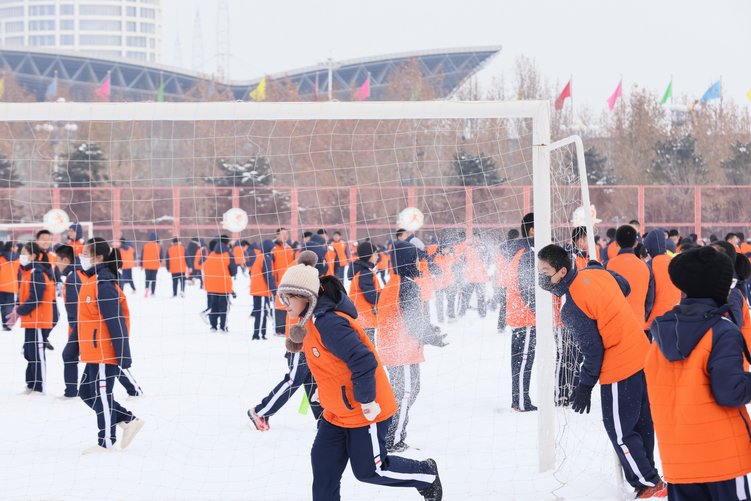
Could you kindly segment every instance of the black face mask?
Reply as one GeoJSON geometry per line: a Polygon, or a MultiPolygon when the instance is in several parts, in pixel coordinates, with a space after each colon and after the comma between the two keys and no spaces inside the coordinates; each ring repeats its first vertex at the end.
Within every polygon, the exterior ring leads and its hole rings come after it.
{"type": "Polygon", "coordinates": [[[552,276],[548,276],[540,273],[538,281],[540,288],[548,292],[553,292],[557,288],[558,284],[552,282],[552,276]]]}

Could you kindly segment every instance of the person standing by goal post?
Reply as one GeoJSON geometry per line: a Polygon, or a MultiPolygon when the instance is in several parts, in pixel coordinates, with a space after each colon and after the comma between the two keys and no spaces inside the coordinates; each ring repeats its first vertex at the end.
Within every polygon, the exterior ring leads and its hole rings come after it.
{"type": "Polygon", "coordinates": [[[634,489],[637,498],[666,497],[667,487],[656,469],[653,456],[654,444],[654,432],[644,371],[645,360],[650,344],[643,331],[643,321],[636,318],[624,294],[630,292],[627,281],[599,266],[577,270],[572,264],[568,251],[552,243],[538,252],[539,288],[562,298],[561,319],[563,326],[571,331],[584,356],[579,383],[570,396],[572,410],[579,413],[589,412],[591,407],[591,391],[599,379],[601,388],[603,423],[620,461],[627,481],[634,489]]]}

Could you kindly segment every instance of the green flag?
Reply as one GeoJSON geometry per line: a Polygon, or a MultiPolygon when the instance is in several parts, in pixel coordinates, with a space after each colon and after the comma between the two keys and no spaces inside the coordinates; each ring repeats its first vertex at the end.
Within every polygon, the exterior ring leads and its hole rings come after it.
{"type": "Polygon", "coordinates": [[[157,98],[157,102],[164,102],[164,83],[163,78],[159,87],[157,98]]]}
{"type": "Polygon", "coordinates": [[[419,89],[415,89],[413,92],[412,96],[410,97],[410,101],[419,101],[419,89]]]}
{"type": "Polygon", "coordinates": [[[299,411],[300,414],[306,415],[310,406],[306,393],[303,390],[303,396],[299,411]]]}
{"type": "Polygon", "coordinates": [[[672,98],[672,79],[662,99],[661,104],[665,104],[667,102],[668,98],[672,98]]]}

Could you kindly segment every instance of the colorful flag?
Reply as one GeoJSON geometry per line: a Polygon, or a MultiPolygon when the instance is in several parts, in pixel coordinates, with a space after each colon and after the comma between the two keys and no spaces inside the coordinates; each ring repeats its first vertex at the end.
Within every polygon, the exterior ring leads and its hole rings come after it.
{"type": "Polygon", "coordinates": [[[164,83],[163,76],[158,90],[157,98],[157,102],[164,102],[164,83]]]}
{"type": "MultiPolygon", "coordinates": [[[[751,92],[750,90],[747,94],[747,96],[749,99],[750,101],[751,99],[751,92]]],[[[2,82],[1,79],[0,82],[2,82]]],[[[1,93],[0,96],[1,98],[1,93]]]]}
{"type": "Polygon", "coordinates": [[[617,88],[611,97],[607,100],[609,107],[609,108],[611,112],[614,108],[617,98],[622,97],[622,81],[620,81],[617,87],[617,88]]]}
{"type": "Polygon", "coordinates": [[[555,109],[560,111],[563,107],[565,99],[571,97],[571,82],[570,80],[559,96],[555,102],[555,109]]]}
{"type": "Polygon", "coordinates": [[[419,89],[415,89],[413,92],[411,98],[410,96],[410,101],[419,101],[419,93],[420,93],[419,89]]]}
{"type": "Polygon", "coordinates": [[[49,85],[45,95],[45,98],[51,100],[56,96],[57,92],[57,76],[56,74],[52,81],[49,85]]]}
{"type": "Polygon", "coordinates": [[[4,95],[4,77],[2,78],[0,78],[0,98],[1,100],[4,95]]]}
{"type": "Polygon", "coordinates": [[[250,92],[249,97],[256,101],[261,101],[265,100],[265,83],[266,79],[265,75],[259,84],[254,91],[250,92]]]}
{"type": "Polygon", "coordinates": [[[97,88],[95,91],[96,95],[104,99],[109,103],[110,87],[110,76],[104,82],[101,87],[97,88]]]}
{"type": "Polygon", "coordinates": [[[365,81],[354,94],[354,99],[358,101],[364,100],[370,96],[369,85],[369,74],[365,81]]]}
{"type": "Polygon", "coordinates": [[[661,104],[665,104],[669,98],[673,99],[672,98],[672,79],[662,99],[661,104]]]}
{"type": "Polygon", "coordinates": [[[714,84],[706,91],[701,99],[701,102],[704,103],[717,98],[721,98],[721,80],[719,80],[714,84]]]}
{"type": "Polygon", "coordinates": [[[521,84],[519,85],[518,94],[516,100],[521,100],[522,98],[522,86],[521,84]]]}
{"type": "Polygon", "coordinates": [[[318,73],[316,73],[315,82],[313,92],[314,90],[313,95],[314,101],[318,102],[318,87],[319,83],[318,78],[318,73]]]}

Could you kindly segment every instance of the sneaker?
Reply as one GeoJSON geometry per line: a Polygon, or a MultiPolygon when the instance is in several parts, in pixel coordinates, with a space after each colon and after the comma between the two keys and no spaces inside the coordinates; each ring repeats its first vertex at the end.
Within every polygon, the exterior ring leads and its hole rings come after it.
{"type": "Polygon", "coordinates": [[[200,316],[203,321],[208,325],[209,325],[209,311],[208,309],[199,313],[200,316]]]}
{"type": "Polygon", "coordinates": [[[655,486],[649,487],[643,487],[636,490],[636,499],[661,498],[667,497],[667,490],[668,486],[662,479],[655,486]]]}
{"type": "Polygon", "coordinates": [[[531,412],[536,411],[539,409],[535,406],[530,404],[528,406],[527,404],[523,410],[521,409],[517,406],[512,406],[512,411],[521,412],[531,412]]]}
{"type": "Polygon", "coordinates": [[[285,338],[286,337],[286,333],[284,332],[276,332],[273,334],[277,337],[285,338]]]}
{"type": "Polygon", "coordinates": [[[29,395],[31,394],[33,390],[30,388],[26,387],[23,392],[18,395],[29,395]]]}
{"type": "Polygon", "coordinates": [[[179,293],[180,297],[184,298],[185,297],[185,293],[182,291],[179,293]]]}
{"type": "Polygon", "coordinates": [[[107,448],[97,445],[86,449],[81,453],[84,455],[103,453],[113,453],[117,450],[114,443],[111,447],[107,448]]]}
{"type": "Polygon", "coordinates": [[[49,341],[45,341],[45,349],[52,351],[54,351],[54,348],[49,341]]]}
{"type": "Polygon", "coordinates": [[[247,411],[248,416],[253,424],[257,430],[264,432],[270,429],[268,418],[262,417],[257,415],[253,407],[247,411]]]}
{"type": "Polygon", "coordinates": [[[56,400],[65,401],[65,402],[69,401],[73,401],[80,400],[82,399],[78,396],[71,397],[63,395],[57,397],[56,400]]]}
{"type": "Polygon", "coordinates": [[[127,401],[135,401],[140,400],[144,398],[144,395],[142,394],[138,395],[129,395],[126,400],[127,401]]]}
{"type": "Polygon", "coordinates": [[[147,289],[144,294],[144,298],[148,298],[149,296],[149,290],[147,289]]]}
{"type": "Polygon", "coordinates": [[[223,327],[225,328],[221,328],[220,331],[224,333],[229,333],[229,331],[228,327],[223,327]]]}
{"type": "Polygon", "coordinates": [[[449,318],[447,322],[450,324],[456,323],[457,321],[457,319],[455,318],[449,318]]]}
{"type": "Polygon", "coordinates": [[[410,446],[403,441],[401,441],[397,443],[390,446],[391,447],[387,446],[387,451],[389,454],[400,453],[410,449],[410,446]]]}
{"type": "Polygon", "coordinates": [[[217,329],[212,327],[210,330],[210,333],[214,333],[218,332],[217,329]]]}
{"type": "Polygon", "coordinates": [[[441,501],[443,493],[442,490],[442,486],[439,475],[436,461],[432,459],[428,459],[424,462],[436,473],[436,478],[434,482],[424,489],[417,491],[423,496],[426,501],[441,501]]]}
{"type": "Polygon", "coordinates": [[[122,445],[122,449],[127,448],[138,433],[145,424],[145,421],[141,420],[139,418],[135,418],[129,422],[125,423],[121,422],[116,424],[124,430],[124,432],[121,447],[122,445]]]}

